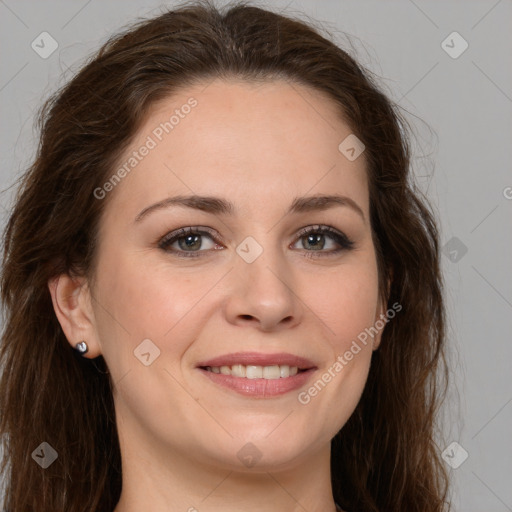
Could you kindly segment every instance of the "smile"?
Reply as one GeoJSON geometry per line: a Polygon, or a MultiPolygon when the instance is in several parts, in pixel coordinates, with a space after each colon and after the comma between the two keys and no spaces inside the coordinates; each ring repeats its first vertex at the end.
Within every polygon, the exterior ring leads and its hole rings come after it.
{"type": "Polygon", "coordinates": [[[230,366],[208,366],[204,368],[207,371],[217,374],[228,375],[239,378],[254,379],[262,379],[272,380],[294,376],[301,370],[297,366],[281,365],[272,365],[266,366],[237,364],[230,366]]]}

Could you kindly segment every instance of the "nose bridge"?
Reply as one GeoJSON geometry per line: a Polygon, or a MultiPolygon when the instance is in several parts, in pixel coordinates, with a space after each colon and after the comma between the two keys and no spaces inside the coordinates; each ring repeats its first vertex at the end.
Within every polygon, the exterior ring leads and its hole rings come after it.
{"type": "Polygon", "coordinates": [[[272,232],[266,234],[263,231],[256,235],[258,239],[253,236],[248,236],[237,246],[236,251],[239,257],[237,263],[239,276],[248,275],[248,279],[252,284],[251,288],[254,289],[261,287],[262,291],[271,289],[275,292],[289,291],[285,284],[290,276],[287,267],[285,255],[282,251],[282,245],[274,239],[272,232]]]}
{"type": "Polygon", "coordinates": [[[296,295],[293,291],[293,273],[287,261],[286,255],[283,251],[280,242],[275,240],[272,232],[265,232],[261,230],[258,234],[248,236],[240,242],[236,248],[237,257],[233,274],[234,284],[231,290],[229,311],[233,321],[241,317],[245,319],[249,317],[259,321],[266,328],[270,328],[285,319],[293,318],[297,319],[299,312],[299,307],[296,295]]]}

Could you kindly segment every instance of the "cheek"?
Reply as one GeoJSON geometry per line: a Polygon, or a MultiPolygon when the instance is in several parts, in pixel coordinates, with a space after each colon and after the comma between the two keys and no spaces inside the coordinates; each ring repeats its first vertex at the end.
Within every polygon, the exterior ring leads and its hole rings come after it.
{"type": "Polygon", "coordinates": [[[354,410],[359,400],[367,379],[372,353],[372,337],[368,334],[375,323],[378,300],[378,278],[375,260],[370,255],[366,261],[341,268],[335,274],[315,279],[317,286],[310,286],[310,304],[312,309],[322,321],[330,346],[331,353],[326,365],[319,373],[317,379],[301,398],[301,403],[315,402],[317,407],[323,411],[319,416],[324,418],[330,418],[332,425],[339,425],[344,423],[354,410]]]}
{"type": "MultiPolygon", "coordinates": [[[[307,295],[311,301],[311,308],[323,322],[327,334],[336,355],[341,354],[350,348],[352,341],[364,338],[363,333],[374,324],[377,312],[378,298],[378,283],[376,265],[370,261],[367,264],[348,266],[339,270],[338,272],[315,279],[315,286],[310,286],[307,295]]],[[[371,345],[371,338],[368,343],[371,345]]]]}
{"type": "Polygon", "coordinates": [[[188,337],[176,336],[184,329],[197,329],[200,323],[198,314],[201,310],[200,302],[206,291],[212,287],[219,278],[216,273],[202,274],[200,279],[188,271],[171,271],[169,266],[165,261],[149,266],[139,254],[123,253],[105,247],[97,273],[97,282],[101,284],[97,291],[96,306],[96,317],[101,345],[106,357],[115,353],[114,361],[117,365],[120,359],[119,354],[123,352],[123,368],[133,363],[133,352],[144,339],[151,339],[160,350],[172,355],[170,359],[176,359],[187,348],[184,343],[179,344],[179,338],[194,339],[194,332],[190,332],[188,337]]]}
{"type": "Polygon", "coordinates": [[[359,401],[367,380],[372,354],[372,339],[366,335],[366,330],[374,324],[378,297],[377,288],[377,275],[371,265],[359,267],[354,265],[341,270],[336,275],[324,280],[323,294],[316,288],[311,307],[321,319],[329,344],[330,353],[324,365],[310,383],[297,397],[311,432],[322,432],[323,439],[330,440],[348,420],[354,411],[359,401]]]}

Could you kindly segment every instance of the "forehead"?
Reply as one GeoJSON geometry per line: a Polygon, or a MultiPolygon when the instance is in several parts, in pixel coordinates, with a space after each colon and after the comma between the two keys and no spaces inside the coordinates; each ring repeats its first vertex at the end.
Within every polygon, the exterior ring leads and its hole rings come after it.
{"type": "Polygon", "coordinates": [[[129,147],[119,159],[116,169],[122,166],[129,170],[115,189],[111,202],[133,203],[142,208],[149,202],[171,195],[187,193],[225,197],[253,213],[260,208],[261,200],[273,197],[276,205],[298,195],[337,192],[353,197],[365,211],[368,207],[366,173],[364,155],[351,162],[339,149],[339,144],[351,134],[351,128],[343,119],[335,102],[322,93],[303,85],[282,80],[255,83],[238,80],[215,79],[186,87],[152,105],[129,147]]]}

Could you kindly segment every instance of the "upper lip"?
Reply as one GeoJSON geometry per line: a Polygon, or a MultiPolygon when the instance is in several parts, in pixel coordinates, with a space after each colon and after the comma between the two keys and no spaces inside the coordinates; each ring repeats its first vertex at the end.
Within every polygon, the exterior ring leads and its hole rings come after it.
{"type": "Polygon", "coordinates": [[[245,365],[265,366],[278,365],[287,365],[293,367],[297,367],[300,369],[309,369],[316,368],[313,362],[305,358],[287,353],[279,353],[269,354],[253,352],[237,352],[223,355],[198,363],[197,367],[209,367],[232,366],[238,364],[245,365]]]}

